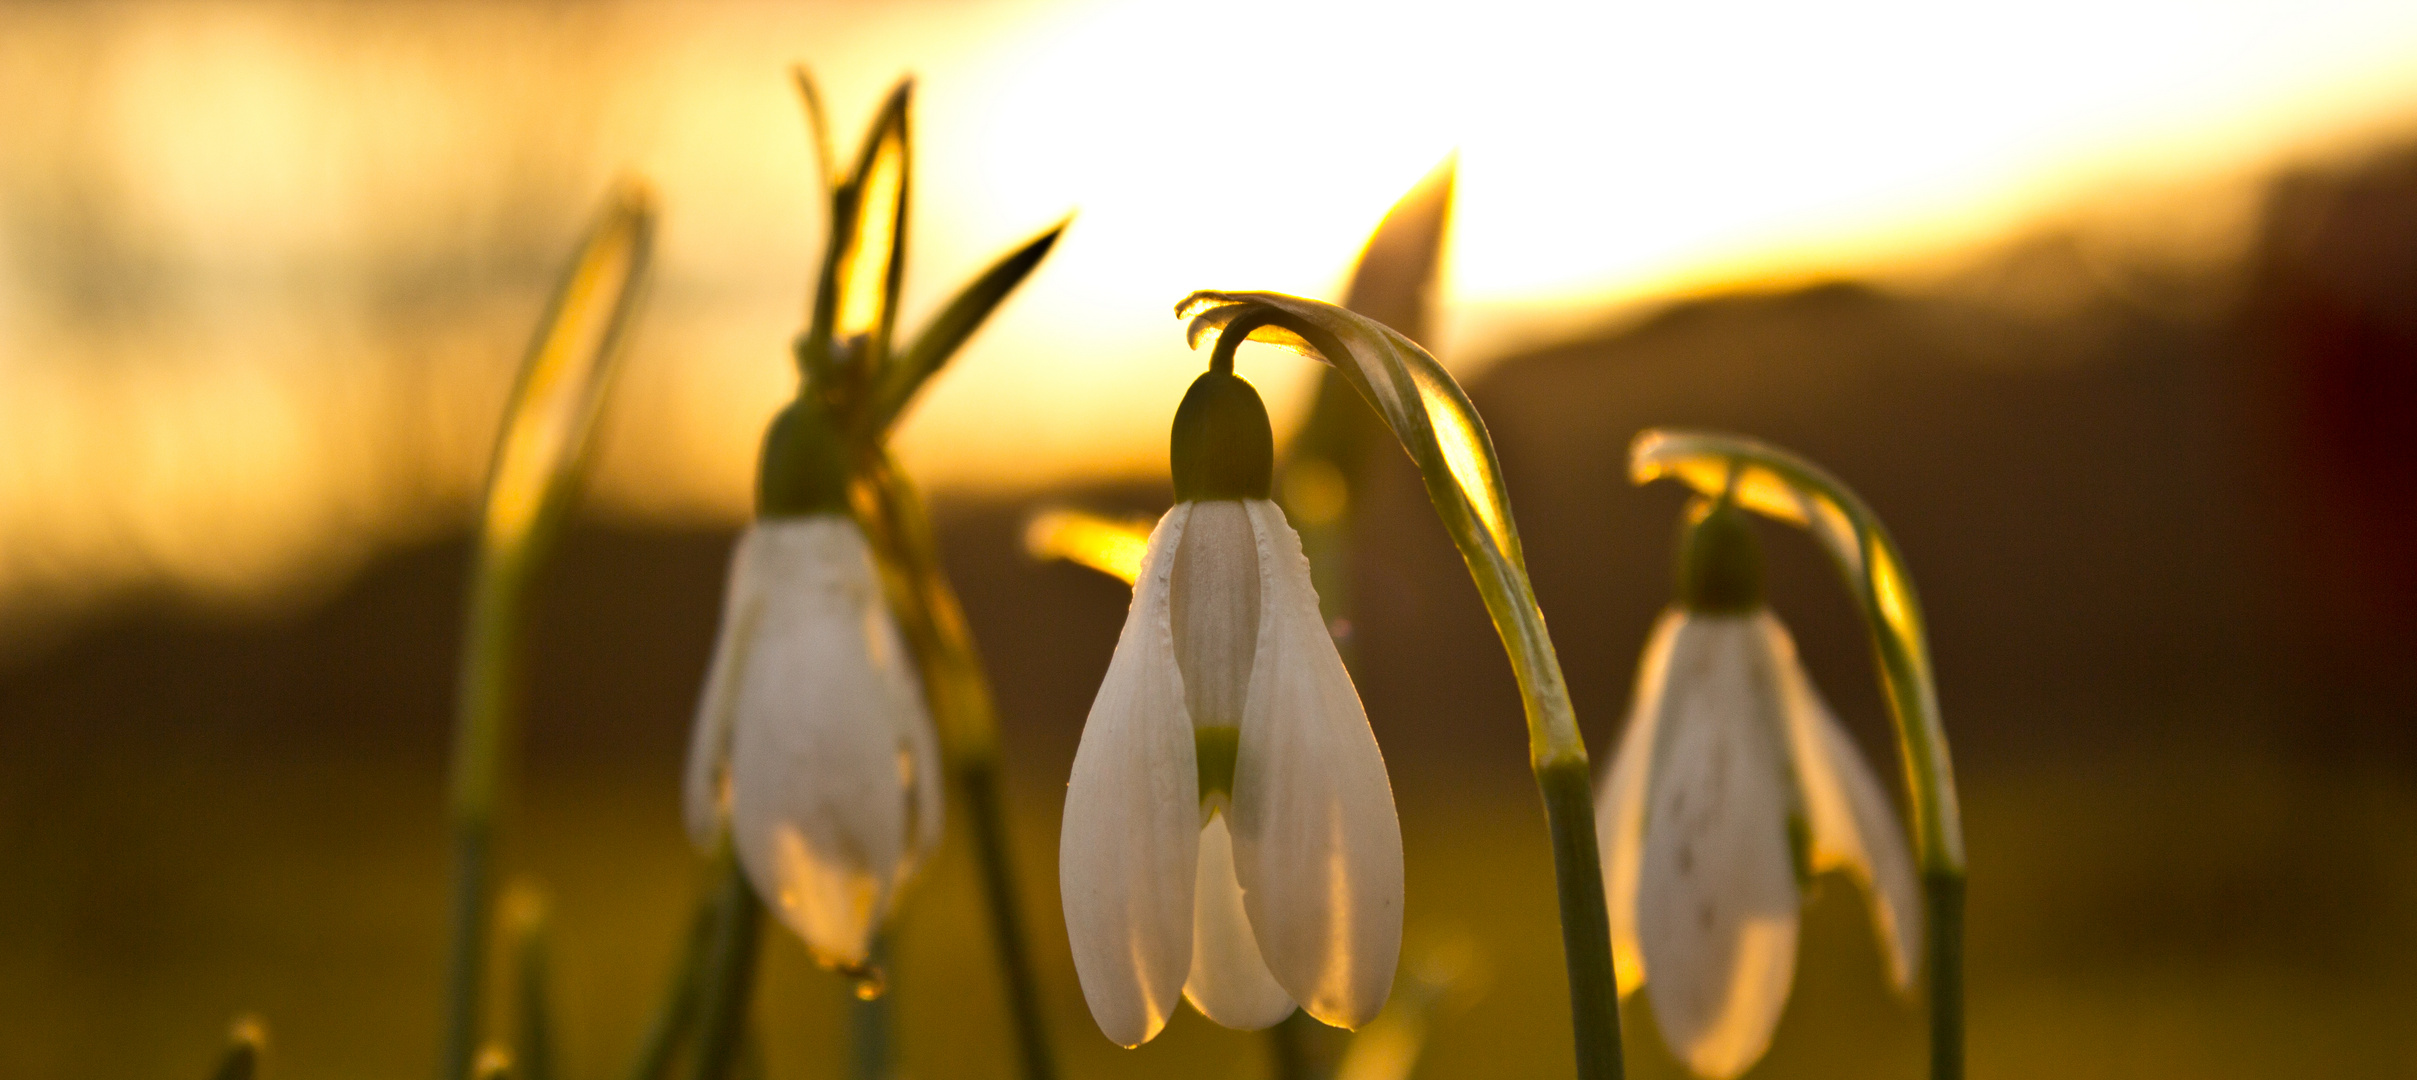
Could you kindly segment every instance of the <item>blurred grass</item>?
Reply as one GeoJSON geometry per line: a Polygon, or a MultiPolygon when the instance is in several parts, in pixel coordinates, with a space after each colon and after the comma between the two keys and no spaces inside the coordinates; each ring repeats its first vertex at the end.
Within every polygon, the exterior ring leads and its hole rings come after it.
{"type": "MultiPolygon", "coordinates": [[[[2417,786],[2401,775],[2305,772],[2245,751],[2210,751],[2190,760],[2134,758],[1974,778],[1967,791],[1972,843],[1972,1076],[2243,1077],[2404,1074],[2417,1067],[2417,1035],[2404,1020],[2417,974],[2417,786]]],[[[218,1053],[229,1016],[251,1009],[275,1025],[274,1076],[421,1077],[433,1062],[444,906],[438,772],[429,764],[300,757],[238,761],[163,739],[100,743],[51,761],[20,754],[1,764],[0,1075],[57,1077],[197,1076],[218,1053]]],[[[692,882],[674,811],[674,762],[658,768],[536,768],[519,822],[518,856],[553,896],[561,1076],[608,1076],[621,1068],[667,967],[692,882]]],[[[1567,1025],[1540,812],[1530,791],[1397,768],[1409,864],[1409,935],[1473,934],[1493,975],[1487,995],[1438,1026],[1422,1076],[1567,1075],[1567,1025]]],[[[956,833],[901,915],[894,993],[908,1076],[1004,1076],[1010,1051],[964,835],[956,833]]],[[[1828,878],[1809,907],[1795,994],[1760,1077],[1918,1076],[1923,1032],[1914,1006],[1888,994],[1860,903],[1844,881],[1828,878]]],[[[1010,783],[1044,986],[1071,1076],[1265,1076],[1265,1041],[1182,1014],[1162,1038],[1137,1052],[1114,1049],[1092,1029],[1070,971],[1054,893],[1055,776],[1033,765],[1010,783]]],[[[771,949],[760,1019],[775,1077],[829,1075],[843,1067],[846,990],[782,934],[771,949]]],[[[1678,1077],[1638,1002],[1629,1003],[1633,1076],[1678,1077]]]]}

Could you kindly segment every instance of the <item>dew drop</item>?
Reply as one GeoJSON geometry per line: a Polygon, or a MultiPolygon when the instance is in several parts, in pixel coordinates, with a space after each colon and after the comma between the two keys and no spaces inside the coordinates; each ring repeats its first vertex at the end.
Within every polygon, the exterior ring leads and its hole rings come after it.
{"type": "Polygon", "coordinates": [[[860,1001],[871,1001],[877,999],[886,991],[886,977],[879,967],[868,964],[842,966],[836,970],[839,974],[852,981],[854,994],[860,1001]]]}

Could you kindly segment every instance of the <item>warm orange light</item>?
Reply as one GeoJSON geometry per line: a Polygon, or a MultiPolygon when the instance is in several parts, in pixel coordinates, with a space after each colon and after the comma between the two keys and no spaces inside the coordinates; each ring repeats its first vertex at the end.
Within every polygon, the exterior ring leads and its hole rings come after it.
{"type": "Polygon", "coordinates": [[[1035,515],[1025,530],[1026,551],[1037,559],[1062,559],[1097,570],[1130,584],[1137,580],[1150,531],[1141,523],[1119,521],[1079,511],[1057,510],[1035,515]]]}

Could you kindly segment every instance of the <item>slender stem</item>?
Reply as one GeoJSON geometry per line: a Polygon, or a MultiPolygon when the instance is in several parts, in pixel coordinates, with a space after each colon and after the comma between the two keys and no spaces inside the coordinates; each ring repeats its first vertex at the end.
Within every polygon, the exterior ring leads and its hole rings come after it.
{"type": "Polygon", "coordinates": [[[1022,1074],[1027,1080],[1049,1080],[1056,1075],[1035,977],[1027,952],[999,783],[996,707],[968,622],[939,562],[936,544],[919,497],[886,455],[876,454],[861,471],[855,504],[881,567],[893,611],[915,652],[951,774],[973,828],[985,902],[1017,1038],[1022,1074]]]}
{"type": "Polygon", "coordinates": [[[697,899],[683,946],[663,1000],[642,1039],[628,1075],[629,1080],[663,1080],[668,1074],[680,1041],[694,1025],[706,958],[713,946],[720,921],[721,896],[714,890],[730,872],[736,858],[726,833],[717,843],[703,879],[706,886],[697,899]]]}
{"type": "Polygon", "coordinates": [[[1962,872],[1937,872],[1924,874],[1930,955],[1931,1033],[1932,1077],[1936,1080],[1961,1080],[1964,1074],[1963,941],[1965,878],[1962,872]]]}
{"type": "Polygon", "coordinates": [[[1001,795],[998,789],[996,758],[963,764],[956,775],[967,806],[979,808],[970,813],[986,905],[991,914],[992,928],[1018,1040],[1023,1074],[1028,1080],[1045,1080],[1055,1072],[1039,1003],[1036,978],[1022,932],[1023,918],[1015,887],[1001,795]]]}
{"type": "Polygon", "coordinates": [[[742,1053],[764,915],[762,906],[735,857],[724,867],[716,887],[716,921],[699,988],[698,1015],[699,1028],[692,1080],[727,1080],[742,1053]]]}
{"type": "Polygon", "coordinates": [[[554,1033],[547,987],[550,965],[548,916],[543,895],[534,885],[525,882],[511,888],[505,906],[514,956],[513,995],[514,1031],[510,1048],[517,1076],[525,1080],[552,1080],[554,1073],[554,1033]]]}
{"type": "Polygon", "coordinates": [[[1297,1009],[1283,1020],[1267,1029],[1272,1073],[1275,1080],[1316,1080],[1319,1071],[1313,1065],[1308,1026],[1316,1023],[1306,1012],[1297,1009]]]}
{"type": "MultiPolygon", "coordinates": [[[[891,995],[885,991],[866,999],[861,991],[849,1007],[851,1022],[851,1075],[857,1080],[882,1080],[892,1074],[892,1051],[895,1019],[891,995]]],[[[883,932],[874,939],[868,960],[869,966],[876,970],[888,969],[891,950],[889,935],[883,932]]]]}
{"type": "Polygon", "coordinates": [[[1584,1077],[1620,1078],[1624,1071],[1618,1012],[1617,980],[1611,965],[1608,909],[1594,824],[1594,810],[1586,762],[1559,761],[1538,770],[1552,841],[1574,1030],[1577,1037],[1578,1075],[1584,1077]]]}
{"type": "Polygon", "coordinates": [[[519,672],[529,563],[524,556],[486,546],[476,562],[463,651],[450,792],[450,814],[454,845],[452,929],[440,1078],[452,1080],[468,1077],[479,1042],[478,1023],[485,986],[484,970],[495,898],[492,862],[496,807],[518,726],[519,672]]]}

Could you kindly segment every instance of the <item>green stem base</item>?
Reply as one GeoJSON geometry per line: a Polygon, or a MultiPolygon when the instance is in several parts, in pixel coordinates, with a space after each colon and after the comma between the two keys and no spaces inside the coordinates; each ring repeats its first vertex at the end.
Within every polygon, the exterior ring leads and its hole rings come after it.
{"type": "Polygon", "coordinates": [[[1595,829],[1589,770],[1584,760],[1548,762],[1536,770],[1552,840],[1560,914],[1568,973],[1578,1076],[1583,1080],[1620,1080],[1625,1074],[1619,1019],[1617,981],[1612,964],[1607,902],[1595,829]]]}

